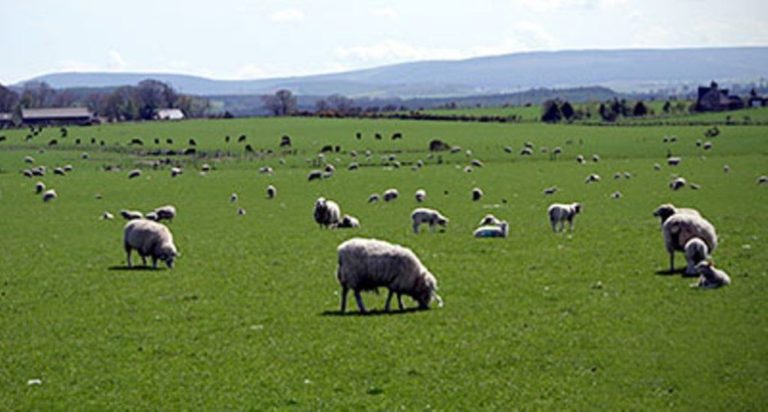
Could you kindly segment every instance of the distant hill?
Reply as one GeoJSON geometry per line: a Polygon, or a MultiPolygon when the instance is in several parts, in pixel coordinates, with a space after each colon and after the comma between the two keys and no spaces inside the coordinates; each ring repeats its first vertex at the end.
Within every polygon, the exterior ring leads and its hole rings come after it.
{"type": "Polygon", "coordinates": [[[413,98],[422,97],[466,96],[481,94],[498,94],[534,88],[569,88],[588,85],[603,86],[622,91],[635,91],[685,83],[707,83],[714,78],[722,83],[755,81],[768,75],[768,47],[736,47],[728,48],[609,50],[593,50],[519,53],[451,61],[425,61],[385,66],[369,69],[322,75],[255,80],[217,80],[188,75],[145,73],[54,73],[30,79],[44,81],[56,88],[91,87],[110,87],[135,84],[144,79],[151,78],[166,82],[185,93],[200,95],[247,95],[271,93],[280,88],[287,88],[301,95],[326,95],[337,93],[354,97],[368,96],[413,98]]]}

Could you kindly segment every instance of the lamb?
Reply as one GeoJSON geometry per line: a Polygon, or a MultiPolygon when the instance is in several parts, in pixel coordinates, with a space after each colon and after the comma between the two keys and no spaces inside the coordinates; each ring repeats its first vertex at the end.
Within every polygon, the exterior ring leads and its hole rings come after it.
{"type": "Polygon", "coordinates": [[[696,209],[688,208],[678,208],[671,204],[661,204],[654,212],[652,216],[659,217],[662,225],[665,223],[668,218],[677,213],[687,214],[696,216],[700,218],[700,213],[696,209]]]}
{"type": "Polygon", "coordinates": [[[662,231],[665,245],[670,257],[670,272],[674,271],[674,251],[684,251],[685,246],[688,241],[694,238],[699,238],[706,243],[710,254],[717,248],[717,235],[714,226],[703,217],[684,213],[676,213],[667,219],[662,226],[662,231]]]}
{"type": "Polygon", "coordinates": [[[502,222],[502,221],[492,214],[487,214],[487,215],[483,217],[479,223],[479,226],[499,226],[502,222]]]}
{"type": "Polygon", "coordinates": [[[130,179],[137,178],[141,176],[141,170],[137,169],[134,169],[129,172],[128,177],[130,179]]]}
{"type": "Polygon", "coordinates": [[[595,174],[591,174],[585,179],[585,183],[589,184],[590,183],[600,182],[601,178],[599,175],[595,174]]]}
{"type": "Polygon", "coordinates": [[[387,202],[397,199],[399,197],[399,193],[398,189],[390,188],[383,193],[383,199],[386,203],[387,202]]]}
{"type": "Polygon", "coordinates": [[[699,275],[696,266],[698,263],[709,259],[709,251],[706,243],[699,238],[692,238],[684,245],[684,251],[686,258],[687,266],[685,271],[685,275],[699,275]]]}
{"type": "Polygon", "coordinates": [[[155,209],[154,212],[157,216],[157,221],[166,220],[173,220],[176,216],[176,208],[171,205],[166,205],[155,209]]]}
{"type": "Polygon", "coordinates": [[[419,233],[419,228],[421,224],[425,223],[429,224],[430,231],[434,231],[435,226],[438,225],[444,227],[448,224],[449,220],[439,212],[437,210],[425,208],[417,208],[411,213],[412,225],[414,233],[419,233]]]}
{"type": "Polygon", "coordinates": [[[700,275],[698,282],[692,286],[704,288],[717,288],[723,286],[730,285],[731,280],[727,273],[722,270],[715,268],[713,264],[709,261],[701,261],[696,265],[696,269],[700,275]]]}
{"type": "Polygon", "coordinates": [[[341,214],[339,205],[336,202],[328,200],[322,197],[321,197],[316,200],[313,212],[314,220],[322,227],[328,228],[329,227],[335,227],[339,222],[341,214]]]}
{"type": "Polygon", "coordinates": [[[156,269],[158,260],[164,261],[169,268],[173,268],[175,259],[179,254],[173,240],[173,236],[167,227],[160,223],[155,222],[148,220],[140,219],[128,222],[124,229],[124,246],[126,253],[128,267],[132,267],[131,254],[132,250],[136,249],[142,259],[144,265],[146,265],[146,256],[152,257],[152,267],[156,269]]]}
{"type": "Polygon", "coordinates": [[[144,217],[142,213],[138,211],[133,211],[124,209],[119,212],[122,217],[126,220],[134,220],[141,219],[144,217]]]}
{"type": "Polygon", "coordinates": [[[582,206],[580,203],[564,204],[555,203],[550,205],[547,211],[552,228],[554,232],[559,232],[564,230],[566,220],[569,224],[570,231],[573,231],[573,221],[576,215],[582,212],[582,206]]]}
{"type": "Polygon", "coordinates": [[[386,287],[389,291],[384,310],[389,311],[392,297],[396,294],[399,308],[403,311],[402,295],[411,296],[418,304],[420,309],[428,309],[432,300],[436,300],[441,307],[444,303],[437,293],[437,280],[410,249],[383,241],[375,239],[353,238],[342,243],[338,248],[338,260],[337,279],[341,286],[341,312],[345,313],[347,296],[350,288],[354,293],[358,308],[361,313],[367,313],[360,294],[361,291],[375,291],[380,287],[386,287]]]}
{"type": "Polygon", "coordinates": [[[478,228],[473,232],[473,236],[477,238],[504,238],[508,237],[509,226],[506,221],[500,221],[499,225],[490,225],[482,226],[478,228]]]}
{"type": "Polygon", "coordinates": [[[680,189],[686,185],[687,183],[686,179],[685,179],[681,177],[678,177],[674,179],[669,183],[670,190],[676,191],[680,189]]]}
{"type": "Polygon", "coordinates": [[[53,200],[57,198],[58,196],[55,190],[51,189],[45,191],[42,196],[42,200],[45,202],[48,202],[53,200]]]}
{"type": "Polygon", "coordinates": [[[482,190],[480,188],[474,187],[471,192],[472,200],[474,201],[478,201],[482,198],[484,194],[482,190]]]}
{"type": "Polygon", "coordinates": [[[272,199],[273,199],[276,197],[277,191],[276,187],[272,185],[269,185],[266,190],[266,194],[267,198],[272,199]]]}
{"type": "Polygon", "coordinates": [[[419,189],[415,192],[414,196],[416,201],[420,203],[424,201],[425,200],[427,195],[425,190],[423,189],[419,189]]]}
{"type": "Polygon", "coordinates": [[[45,184],[42,182],[38,181],[35,186],[35,193],[38,194],[42,193],[46,188],[45,184]]]}
{"type": "Polygon", "coordinates": [[[360,223],[358,219],[356,217],[349,215],[345,214],[336,226],[336,228],[355,228],[360,227],[360,223]]]}
{"type": "Polygon", "coordinates": [[[102,213],[101,218],[103,220],[112,220],[114,219],[114,215],[107,211],[106,211],[102,213]]]}

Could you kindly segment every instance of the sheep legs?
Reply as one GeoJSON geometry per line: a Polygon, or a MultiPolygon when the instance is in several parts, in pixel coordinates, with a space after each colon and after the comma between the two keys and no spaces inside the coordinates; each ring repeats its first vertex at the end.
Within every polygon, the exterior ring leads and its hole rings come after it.
{"type": "MultiPolygon", "coordinates": [[[[391,289],[388,294],[385,306],[385,311],[389,313],[391,300],[395,293],[391,289]]],[[[399,308],[402,312],[404,310],[404,306],[402,302],[402,294],[398,293],[397,294],[397,299],[399,308]]]]}
{"type": "Polygon", "coordinates": [[[670,270],[669,268],[670,273],[673,273],[674,271],[674,251],[672,252],[670,252],[670,270]]]}
{"type": "Polygon", "coordinates": [[[131,256],[132,248],[128,245],[126,244],[124,245],[127,257],[127,265],[129,268],[132,267],[132,263],[131,256]]]}
{"type": "Polygon", "coordinates": [[[345,313],[346,307],[347,296],[348,294],[349,288],[343,286],[342,288],[341,299],[341,313],[345,313]]]}
{"type": "Polygon", "coordinates": [[[367,311],[363,303],[360,293],[360,291],[356,290],[354,292],[355,297],[360,313],[367,313],[367,311]]]}

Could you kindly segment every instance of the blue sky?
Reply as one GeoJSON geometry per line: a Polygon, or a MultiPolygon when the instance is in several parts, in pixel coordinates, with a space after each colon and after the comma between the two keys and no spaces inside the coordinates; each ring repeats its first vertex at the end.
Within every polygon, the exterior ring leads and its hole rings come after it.
{"type": "Polygon", "coordinates": [[[131,1],[91,0],[0,0],[2,19],[0,26],[0,83],[9,84],[42,74],[60,71],[110,71],[187,73],[221,79],[249,79],[333,72],[415,60],[468,58],[475,56],[537,50],[768,45],[768,0],[709,1],[703,0],[478,0],[473,2],[445,0],[406,1],[394,0],[366,1],[337,0],[313,1],[278,1],[194,0],[182,2],[135,0],[131,1]]]}

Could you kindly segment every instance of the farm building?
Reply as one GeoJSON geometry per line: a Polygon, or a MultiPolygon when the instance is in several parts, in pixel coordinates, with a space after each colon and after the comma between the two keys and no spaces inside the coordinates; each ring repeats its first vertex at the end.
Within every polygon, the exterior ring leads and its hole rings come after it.
{"type": "Polygon", "coordinates": [[[86,108],[44,108],[40,109],[22,109],[22,122],[25,124],[79,124],[84,125],[93,123],[94,119],[93,113],[86,108]]]}
{"type": "Polygon", "coordinates": [[[0,113],[0,128],[2,128],[9,127],[13,125],[13,114],[11,113],[0,113]]]}
{"type": "Polygon", "coordinates": [[[728,89],[721,89],[716,82],[712,81],[709,87],[701,86],[698,89],[698,95],[697,102],[695,107],[698,112],[715,111],[736,110],[744,108],[744,103],[742,99],[737,96],[729,95],[728,89]]]}
{"type": "Polygon", "coordinates": [[[180,109],[174,109],[168,108],[170,109],[158,109],[154,117],[158,120],[181,120],[185,117],[183,113],[180,109]]]}

